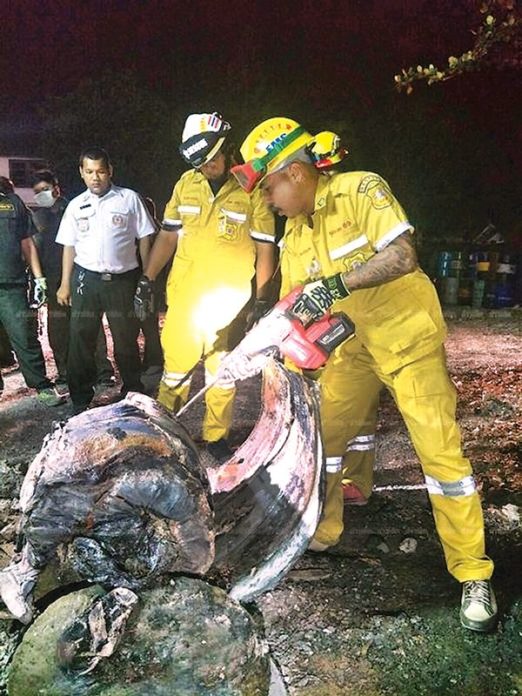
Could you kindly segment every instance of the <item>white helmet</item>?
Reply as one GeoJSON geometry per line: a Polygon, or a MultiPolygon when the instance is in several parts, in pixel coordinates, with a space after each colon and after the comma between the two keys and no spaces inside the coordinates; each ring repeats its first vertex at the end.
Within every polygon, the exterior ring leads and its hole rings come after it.
{"type": "Polygon", "coordinates": [[[230,124],[217,112],[210,113],[191,114],[186,120],[182,135],[182,142],[178,149],[184,160],[194,168],[199,168],[212,159],[218,152],[222,146],[231,128],[230,124]]]}

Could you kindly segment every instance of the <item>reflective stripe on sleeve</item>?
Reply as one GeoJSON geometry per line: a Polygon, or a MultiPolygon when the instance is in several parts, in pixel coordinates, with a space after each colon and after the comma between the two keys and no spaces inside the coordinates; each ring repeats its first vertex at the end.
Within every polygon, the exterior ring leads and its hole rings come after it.
{"type": "Polygon", "coordinates": [[[271,235],[254,230],[250,230],[250,237],[256,241],[269,242],[274,242],[274,238],[273,235],[271,235]]]}
{"type": "Polygon", "coordinates": [[[429,494],[436,495],[443,495],[449,497],[469,496],[475,492],[476,488],[475,482],[473,476],[467,476],[455,482],[442,482],[427,475],[425,476],[426,486],[429,494]]]}
{"type": "Polygon", "coordinates": [[[234,211],[230,211],[223,208],[221,208],[221,212],[225,214],[229,218],[238,222],[245,222],[247,218],[247,214],[241,213],[234,211]]]}
{"type": "Polygon", "coordinates": [[[342,463],[343,457],[326,457],[326,472],[331,474],[340,472],[342,468],[342,463]]]}
{"type": "Polygon", "coordinates": [[[395,239],[406,231],[411,230],[413,233],[414,229],[413,227],[409,222],[405,221],[396,226],[380,239],[376,245],[375,244],[376,251],[381,251],[387,246],[395,239]]]}
{"type": "Polygon", "coordinates": [[[180,214],[199,214],[201,211],[201,207],[199,206],[185,205],[178,205],[177,209],[180,214]]]}
{"type": "Polygon", "coordinates": [[[365,245],[368,241],[367,235],[363,234],[358,237],[350,242],[340,247],[333,249],[329,251],[329,255],[331,260],[336,260],[365,245]]]}
{"type": "Polygon", "coordinates": [[[365,435],[357,436],[351,439],[347,444],[346,451],[364,451],[371,450],[375,449],[375,437],[374,433],[369,435],[365,435]]]}
{"type": "Polygon", "coordinates": [[[181,219],[176,219],[164,218],[161,224],[162,228],[163,228],[169,231],[179,231],[182,225],[181,219]]]}
{"type": "MultiPolygon", "coordinates": [[[[170,372],[164,371],[161,380],[166,386],[170,388],[174,388],[178,386],[181,381],[185,378],[188,373],[180,373],[170,372]]],[[[183,387],[189,387],[191,379],[189,378],[183,382],[183,387]]]]}

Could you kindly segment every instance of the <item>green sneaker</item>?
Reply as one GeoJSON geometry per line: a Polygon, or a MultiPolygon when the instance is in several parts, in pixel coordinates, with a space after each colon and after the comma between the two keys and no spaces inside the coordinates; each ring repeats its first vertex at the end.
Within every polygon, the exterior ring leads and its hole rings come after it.
{"type": "Polygon", "coordinates": [[[460,619],[462,626],[471,630],[483,632],[487,632],[491,630],[495,627],[497,619],[497,604],[491,583],[487,580],[479,580],[475,581],[467,581],[463,583],[462,596],[460,614],[460,619]]]}
{"type": "Polygon", "coordinates": [[[53,387],[47,387],[49,388],[42,389],[38,391],[37,396],[38,401],[44,405],[49,407],[53,407],[61,405],[66,402],[66,397],[62,395],[59,395],[53,387]]]}

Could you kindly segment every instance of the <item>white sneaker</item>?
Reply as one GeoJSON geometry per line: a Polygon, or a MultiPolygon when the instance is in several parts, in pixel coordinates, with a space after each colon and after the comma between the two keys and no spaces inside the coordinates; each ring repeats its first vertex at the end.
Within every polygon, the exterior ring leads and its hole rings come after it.
{"type": "Polygon", "coordinates": [[[487,580],[477,580],[463,582],[462,596],[460,614],[460,619],[462,626],[471,630],[483,632],[487,632],[493,629],[497,620],[497,604],[491,583],[487,580]]]}

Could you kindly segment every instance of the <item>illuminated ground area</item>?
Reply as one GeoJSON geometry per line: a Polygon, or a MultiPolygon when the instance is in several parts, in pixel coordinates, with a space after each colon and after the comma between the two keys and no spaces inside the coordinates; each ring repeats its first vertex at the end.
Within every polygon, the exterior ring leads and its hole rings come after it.
{"type": "MultiPolygon", "coordinates": [[[[378,434],[376,486],[384,488],[372,496],[368,507],[347,509],[345,536],[334,554],[305,555],[282,584],[259,601],[268,639],[293,696],[453,694],[476,696],[519,694],[522,690],[520,577],[522,572],[520,518],[521,488],[520,453],[522,398],[522,334],[516,320],[502,321],[473,321],[451,322],[447,346],[450,371],[459,393],[459,414],[467,455],[472,459],[484,500],[489,552],[496,562],[495,584],[500,606],[501,626],[493,636],[474,635],[461,629],[458,620],[459,588],[446,572],[424,491],[386,490],[387,486],[422,484],[422,477],[403,426],[390,397],[383,398],[378,434]]],[[[0,529],[0,565],[5,565],[12,548],[14,514],[11,509],[22,473],[39,449],[52,421],[66,416],[68,406],[48,410],[31,398],[17,371],[4,373],[6,388],[0,407],[0,529]]],[[[239,389],[232,439],[236,444],[246,437],[257,413],[254,384],[245,382],[239,389]]],[[[198,406],[185,419],[197,439],[202,407],[198,406]]],[[[0,643],[9,641],[10,622],[0,622],[0,643]]],[[[115,393],[97,396],[100,404],[115,393]]]]}

